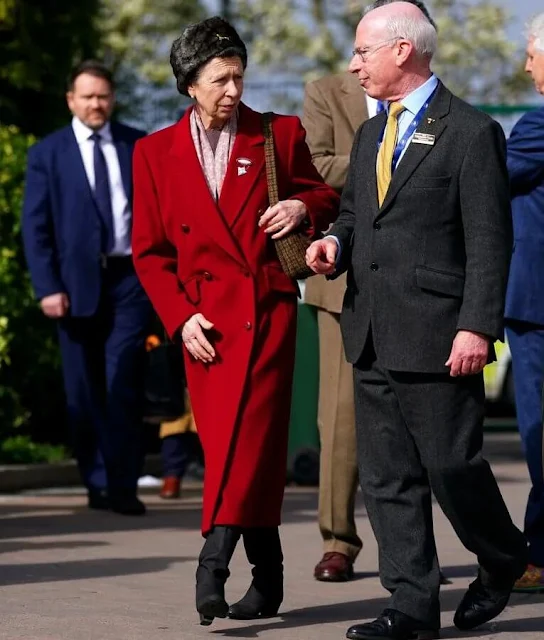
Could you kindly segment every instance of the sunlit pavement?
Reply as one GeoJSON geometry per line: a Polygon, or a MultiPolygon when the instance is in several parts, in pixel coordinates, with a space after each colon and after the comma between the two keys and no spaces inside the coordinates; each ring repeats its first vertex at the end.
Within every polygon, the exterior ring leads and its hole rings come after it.
{"type": "MultiPolygon", "coordinates": [[[[150,512],[142,519],[86,510],[83,492],[63,490],[0,496],[0,639],[51,640],[180,640],[209,637],[300,639],[341,639],[352,622],[373,618],[385,605],[386,595],[377,578],[376,545],[360,500],[358,506],[358,523],[365,545],[356,567],[358,573],[353,583],[325,584],[314,581],[311,573],[322,552],[316,522],[317,490],[292,487],[287,490],[282,534],[286,561],[286,595],[280,618],[253,622],[216,620],[210,628],[199,627],[194,609],[194,572],[201,541],[199,530],[200,493],[197,487],[187,490],[182,501],[162,502],[153,492],[142,494],[150,512]]],[[[453,582],[442,590],[442,638],[489,638],[534,640],[544,638],[544,596],[514,595],[507,610],[495,621],[470,634],[461,634],[452,625],[452,614],[475,571],[475,558],[463,549],[441,511],[437,508],[435,526],[442,570],[453,582]]],[[[515,522],[521,524],[528,488],[527,474],[515,433],[487,433],[486,437],[488,454],[515,522]]],[[[234,557],[227,591],[230,602],[238,598],[249,584],[249,571],[241,546],[234,557]]]]}

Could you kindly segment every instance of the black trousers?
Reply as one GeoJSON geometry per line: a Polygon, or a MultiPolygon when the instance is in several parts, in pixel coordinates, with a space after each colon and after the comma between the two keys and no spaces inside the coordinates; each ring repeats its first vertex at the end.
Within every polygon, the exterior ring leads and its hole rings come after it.
{"type": "Polygon", "coordinates": [[[389,606],[437,628],[440,620],[439,598],[439,571],[433,531],[431,490],[465,547],[476,555],[481,566],[487,571],[501,578],[517,577],[523,570],[527,559],[525,538],[512,522],[488,463],[482,458],[484,403],[483,375],[453,378],[446,374],[426,374],[389,371],[380,366],[370,342],[354,370],[359,475],[369,519],[379,546],[380,577],[383,585],[392,595],[389,606]]]}

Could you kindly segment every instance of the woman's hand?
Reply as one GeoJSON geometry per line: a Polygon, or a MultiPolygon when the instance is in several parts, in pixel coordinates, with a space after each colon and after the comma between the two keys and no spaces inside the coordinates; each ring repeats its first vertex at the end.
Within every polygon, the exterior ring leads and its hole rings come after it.
{"type": "Polygon", "coordinates": [[[265,233],[272,234],[272,239],[277,239],[285,236],[300,225],[306,217],[308,213],[307,207],[302,201],[293,199],[279,202],[274,207],[269,207],[259,220],[259,226],[264,228],[265,233]]]}
{"type": "Polygon", "coordinates": [[[215,351],[205,335],[203,330],[208,330],[212,329],[214,325],[205,318],[200,312],[192,316],[184,325],[181,333],[183,342],[186,348],[193,358],[199,361],[207,363],[213,362],[215,355],[215,351]]]}

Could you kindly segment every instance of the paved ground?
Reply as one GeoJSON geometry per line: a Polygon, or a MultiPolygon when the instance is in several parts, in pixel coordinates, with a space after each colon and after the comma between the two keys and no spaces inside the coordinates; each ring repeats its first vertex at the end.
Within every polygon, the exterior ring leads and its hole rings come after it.
{"type": "MultiPolygon", "coordinates": [[[[191,640],[197,638],[241,638],[325,640],[341,639],[352,622],[374,617],[384,607],[386,595],[377,578],[376,546],[361,503],[358,508],[358,523],[365,542],[355,582],[330,586],[313,581],[311,571],[322,550],[316,526],[316,490],[290,487],[286,497],[283,536],[286,561],[286,596],[281,617],[252,624],[222,620],[207,628],[199,627],[194,609],[194,571],[201,540],[198,532],[200,499],[198,490],[189,491],[182,501],[166,504],[150,494],[143,497],[151,510],[142,520],[86,511],[82,496],[73,493],[33,494],[0,497],[0,639],[36,640],[191,640]]],[[[451,624],[454,609],[475,572],[474,558],[463,549],[442,514],[436,510],[436,528],[441,564],[453,583],[442,590],[443,638],[487,638],[535,640],[544,638],[544,596],[514,595],[507,610],[497,621],[472,634],[460,634],[451,624]]],[[[506,500],[516,522],[521,524],[528,487],[525,468],[519,457],[517,438],[508,434],[488,435],[489,454],[506,500]]],[[[243,593],[249,581],[249,571],[240,549],[235,555],[227,597],[232,601],[243,593]]]]}

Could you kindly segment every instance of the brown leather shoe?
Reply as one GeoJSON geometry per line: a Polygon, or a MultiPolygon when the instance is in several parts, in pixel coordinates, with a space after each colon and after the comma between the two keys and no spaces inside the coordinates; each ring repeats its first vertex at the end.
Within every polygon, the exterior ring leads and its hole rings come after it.
{"type": "Polygon", "coordinates": [[[176,499],[180,497],[180,489],[181,483],[180,479],[174,476],[168,476],[163,478],[163,482],[160,494],[161,499],[176,499]]]}
{"type": "Polygon", "coordinates": [[[347,555],[337,552],[327,552],[316,566],[314,570],[314,576],[316,580],[328,582],[343,582],[351,580],[354,576],[353,566],[353,562],[347,555]]]}

